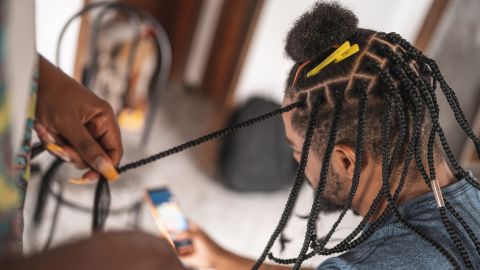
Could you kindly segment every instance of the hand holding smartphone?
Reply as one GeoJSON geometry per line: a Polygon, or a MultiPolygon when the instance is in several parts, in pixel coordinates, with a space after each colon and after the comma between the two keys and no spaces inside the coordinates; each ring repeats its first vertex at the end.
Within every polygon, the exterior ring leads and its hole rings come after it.
{"type": "Polygon", "coordinates": [[[189,229],[189,224],[178,203],[168,188],[164,187],[160,188],[147,190],[146,196],[150,204],[153,216],[159,228],[171,241],[177,251],[181,255],[185,255],[193,252],[193,247],[189,229]]]}

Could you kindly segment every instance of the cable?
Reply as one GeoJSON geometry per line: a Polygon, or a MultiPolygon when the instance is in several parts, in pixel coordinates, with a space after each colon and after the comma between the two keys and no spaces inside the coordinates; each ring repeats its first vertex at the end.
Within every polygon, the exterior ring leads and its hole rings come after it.
{"type": "Polygon", "coordinates": [[[57,221],[59,216],[61,205],[61,201],[63,189],[63,183],[59,182],[59,196],[56,202],[52,219],[49,232],[47,239],[43,248],[43,252],[47,251],[50,247],[53,240],[56,229],[56,227],[58,223],[57,221]]]}
{"type": "Polygon", "coordinates": [[[63,160],[57,158],[49,167],[43,177],[42,177],[38,191],[33,220],[34,225],[37,227],[39,226],[43,218],[44,209],[46,204],[47,198],[47,194],[53,180],[56,172],[59,167],[63,164],[63,160]]]}

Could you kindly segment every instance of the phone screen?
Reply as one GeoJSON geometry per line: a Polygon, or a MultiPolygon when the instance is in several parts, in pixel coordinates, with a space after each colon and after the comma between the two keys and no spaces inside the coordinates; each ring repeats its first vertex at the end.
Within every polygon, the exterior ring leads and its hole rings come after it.
{"type": "Polygon", "coordinates": [[[193,249],[192,242],[190,236],[188,222],[179,205],[170,191],[166,188],[159,188],[161,189],[149,190],[147,192],[148,196],[153,206],[154,216],[157,220],[157,225],[160,221],[164,225],[178,253],[183,254],[190,253],[193,249]]]}

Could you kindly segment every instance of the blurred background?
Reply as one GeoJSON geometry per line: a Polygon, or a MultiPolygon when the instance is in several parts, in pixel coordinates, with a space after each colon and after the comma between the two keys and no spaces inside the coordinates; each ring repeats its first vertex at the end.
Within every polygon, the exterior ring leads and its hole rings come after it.
{"type": "MultiPolygon", "coordinates": [[[[310,0],[283,1],[279,0],[120,0],[151,15],[147,21],[123,11],[98,8],[74,20],[65,30],[61,45],[57,46],[60,34],[69,19],[86,5],[95,4],[95,0],[36,0],[37,50],[47,58],[111,103],[118,116],[125,146],[124,163],[149,155],[252,116],[264,113],[280,106],[288,71],[293,64],[283,53],[285,35],[296,18],[307,10],[315,2],[310,0]],[[167,40],[160,34],[164,28],[167,40]]],[[[113,212],[107,223],[108,229],[140,228],[154,233],[158,232],[149,211],[143,201],[143,193],[147,188],[169,186],[187,215],[227,249],[254,258],[258,256],[274,228],[286,201],[295,171],[295,165],[282,134],[281,119],[274,119],[223,139],[157,162],[122,176],[120,181],[112,185],[113,212]]],[[[475,0],[402,0],[394,1],[372,0],[342,0],[338,1],[358,14],[361,27],[387,32],[397,32],[438,62],[447,80],[455,91],[476,132],[480,135],[480,78],[478,68],[480,61],[480,2],[475,0]]],[[[89,212],[95,186],[76,186],[65,181],[71,176],[78,176],[79,172],[63,166],[55,177],[52,195],[62,193],[63,199],[71,203],[58,208],[53,195],[49,200],[45,220],[39,228],[31,226],[28,217],[32,214],[39,181],[31,180],[27,199],[26,214],[25,246],[28,253],[41,250],[49,239],[55,245],[90,233],[91,216],[89,212]]],[[[473,149],[452,117],[443,99],[442,123],[455,154],[467,169],[480,171],[473,149]]],[[[287,229],[286,236],[290,241],[283,251],[278,243],[275,247],[276,253],[286,257],[295,255],[303,239],[305,220],[294,216],[287,229]]],[[[311,203],[312,191],[304,186],[296,211],[298,215],[308,214],[311,203]]],[[[358,222],[358,217],[349,214],[334,237],[348,234],[358,222]]],[[[332,214],[320,216],[319,235],[327,230],[336,217],[332,214]]],[[[37,165],[36,178],[40,179],[52,160],[43,155],[37,165]]],[[[325,258],[314,258],[310,263],[314,265],[325,258]]]]}

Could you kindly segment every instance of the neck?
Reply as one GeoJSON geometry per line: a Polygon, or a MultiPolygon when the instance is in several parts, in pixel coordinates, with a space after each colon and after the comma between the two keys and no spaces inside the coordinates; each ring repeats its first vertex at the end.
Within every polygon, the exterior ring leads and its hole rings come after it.
{"type": "MultiPolygon", "coordinates": [[[[383,182],[382,177],[381,168],[373,170],[368,179],[364,179],[363,183],[376,179],[376,181],[370,183],[364,187],[362,194],[354,204],[353,209],[362,216],[366,216],[373,201],[382,187],[383,182]]],[[[431,192],[430,187],[426,185],[425,181],[419,172],[413,172],[407,175],[404,185],[395,204],[398,205],[430,192],[431,192]]],[[[443,187],[448,186],[456,182],[457,180],[448,166],[445,161],[435,165],[436,178],[440,186],[443,187]]],[[[370,221],[373,221],[379,218],[384,211],[388,204],[387,199],[382,199],[370,221]]],[[[400,181],[400,173],[396,173],[394,178],[391,179],[390,183],[390,193],[394,195],[400,181]]]]}

